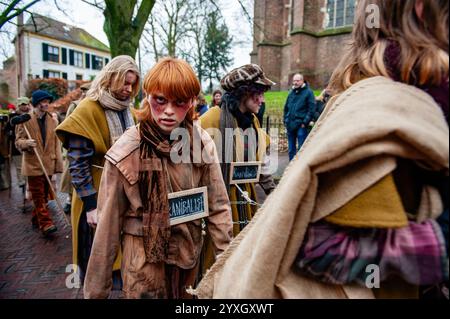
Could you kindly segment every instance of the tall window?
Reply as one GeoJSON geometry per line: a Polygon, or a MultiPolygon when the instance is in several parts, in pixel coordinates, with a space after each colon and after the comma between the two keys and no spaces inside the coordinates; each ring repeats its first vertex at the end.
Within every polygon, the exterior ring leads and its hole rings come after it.
{"type": "Polygon", "coordinates": [[[341,27],[353,25],[354,19],[355,8],[357,0],[327,0],[327,28],[336,28],[341,27]]]}
{"type": "Polygon", "coordinates": [[[83,66],[83,54],[82,52],[74,51],[74,66],[82,68],[83,66]]]}
{"type": "Polygon", "coordinates": [[[54,46],[48,45],[48,61],[56,62],[59,63],[59,48],[54,46]]]}
{"type": "Polygon", "coordinates": [[[103,67],[103,58],[98,56],[94,56],[93,54],[93,65],[92,69],[97,70],[101,70],[103,67]]]}
{"type": "Polygon", "coordinates": [[[60,72],[56,71],[50,71],[49,69],[48,74],[48,78],[60,78],[61,76],[60,77],[60,72]]]}

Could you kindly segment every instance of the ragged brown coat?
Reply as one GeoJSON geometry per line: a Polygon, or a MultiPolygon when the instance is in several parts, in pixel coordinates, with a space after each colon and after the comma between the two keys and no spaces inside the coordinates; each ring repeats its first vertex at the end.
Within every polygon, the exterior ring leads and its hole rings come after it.
{"type": "MultiPolygon", "coordinates": [[[[139,190],[138,178],[140,169],[144,166],[140,157],[139,145],[140,139],[138,129],[134,127],[126,131],[122,137],[111,147],[107,154],[98,197],[98,224],[89,262],[85,283],[84,292],[86,298],[106,298],[111,288],[111,277],[113,262],[120,245],[124,249],[123,235],[131,235],[137,237],[143,237],[142,214],[142,203],[139,190]]],[[[214,143],[206,132],[201,130],[202,143],[211,157],[215,159],[215,163],[200,165],[185,163],[175,164],[169,159],[164,163],[158,162],[156,166],[162,167],[166,166],[172,188],[174,192],[198,187],[207,186],[208,194],[209,215],[206,219],[209,233],[213,240],[217,253],[223,252],[230,242],[232,237],[232,225],[230,205],[225,186],[223,181],[214,143]]],[[[201,220],[195,220],[190,222],[172,226],[167,259],[165,264],[177,266],[182,269],[193,269],[198,262],[203,243],[201,220]]],[[[127,268],[123,266],[131,264],[126,258],[136,258],[136,252],[129,254],[124,250],[123,254],[122,269],[122,278],[127,278],[127,268]]],[[[127,287],[124,282],[124,292],[129,292],[134,287],[127,287]]]]}
{"type": "Polygon", "coordinates": [[[36,140],[37,146],[35,148],[41,159],[48,175],[52,175],[56,173],[61,173],[63,169],[63,165],[61,151],[61,145],[55,133],[55,129],[58,124],[56,119],[53,118],[50,113],[46,113],[45,117],[46,135],[46,140],[44,145],[37,115],[34,111],[30,113],[31,119],[26,122],[21,124],[16,127],[16,147],[23,152],[22,167],[22,176],[40,176],[44,175],[44,171],[42,169],[38,158],[32,148],[27,148],[26,141],[29,139],[25,130],[26,127],[32,139],[36,140]]]}

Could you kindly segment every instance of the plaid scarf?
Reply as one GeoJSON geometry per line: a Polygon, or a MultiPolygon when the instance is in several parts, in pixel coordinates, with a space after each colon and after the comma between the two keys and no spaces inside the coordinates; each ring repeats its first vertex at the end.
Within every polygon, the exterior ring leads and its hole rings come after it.
{"type": "Polygon", "coordinates": [[[109,92],[103,91],[100,96],[99,102],[105,110],[105,113],[107,121],[110,134],[110,142],[112,146],[117,140],[124,132],[128,127],[134,126],[134,120],[133,120],[130,108],[130,100],[121,101],[113,97],[109,92]],[[123,128],[118,112],[126,111],[124,113],[125,126],[123,128]]]}
{"type": "MultiPolygon", "coordinates": [[[[139,173],[139,190],[143,205],[143,226],[144,248],[147,261],[150,263],[165,262],[168,254],[168,246],[171,233],[170,228],[170,219],[169,210],[168,191],[167,187],[169,183],[167,171],[162,162],[163,159],[170,158],[170,154],[177,142],[178,141],[170,141],[170,137],[162,133],[152,117],[151,119],[141,122],[139,126],[140,142],[140,157],[144,167],[139,173]]],[[[189,131],[191,138],[192,136],[192,124],[185,120],[184,125],[189,131]]],[[[192,137],[191,139],[191,149],[192,151],[192,137]]],[[[182,148],[178,150],[181,152],[182,148]]]]}

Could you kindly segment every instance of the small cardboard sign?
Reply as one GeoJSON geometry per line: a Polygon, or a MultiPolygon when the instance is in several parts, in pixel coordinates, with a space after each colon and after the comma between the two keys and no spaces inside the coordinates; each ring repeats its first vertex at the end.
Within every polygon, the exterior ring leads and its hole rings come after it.
{"type": "Polygon", "coordinates": [[[169,204],[170,224],[171,226],[206,217],[209,215],[207,187],[202,187],[198,188],[171,193],[169,195],[169,204]]]}
{"type": "Polygon", "coordinates": [[[230,170],[230,184],[236,184],[247,183],[258,182],[261,170],[261,162],[232,162],[230,170]]]}

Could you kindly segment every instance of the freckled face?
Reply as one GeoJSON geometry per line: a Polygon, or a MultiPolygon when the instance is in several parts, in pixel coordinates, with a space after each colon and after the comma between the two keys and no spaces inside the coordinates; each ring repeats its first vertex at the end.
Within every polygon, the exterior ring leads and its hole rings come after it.
{"type": "Polygon", "coordinates": [[[192,99],[187,101],[179,100],[173,100],[169,101],[164,95],[159,93],[157,94],[149,95],[147,98],[150,105],[152,115],[156,122],[160,128],[164,133],[169,134],[183,122],[188,112],[192,106],[192,99]]]}

